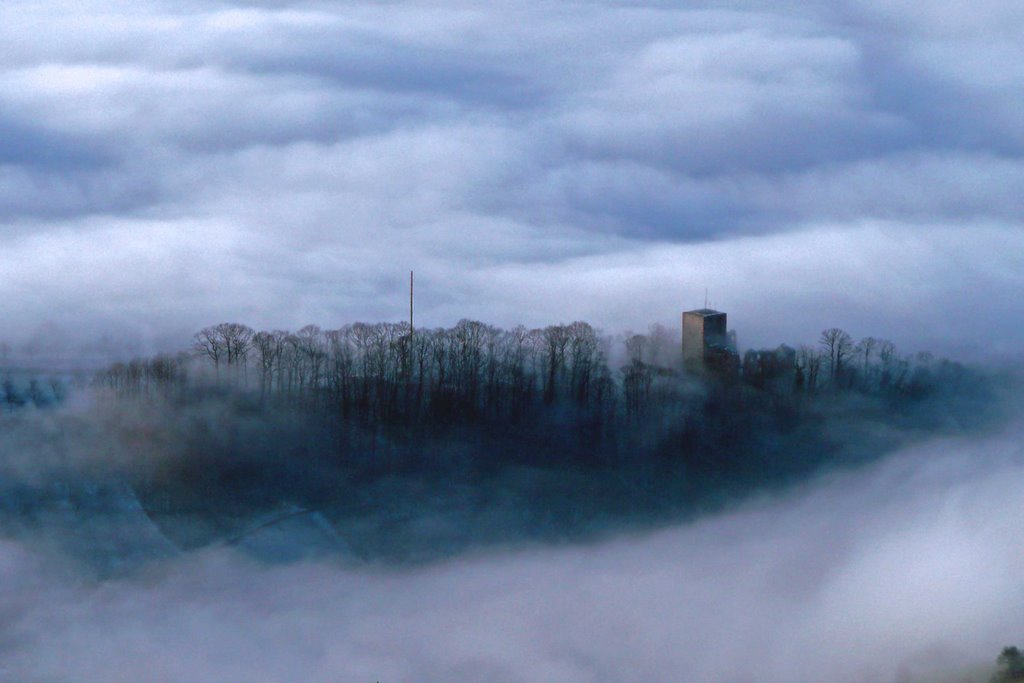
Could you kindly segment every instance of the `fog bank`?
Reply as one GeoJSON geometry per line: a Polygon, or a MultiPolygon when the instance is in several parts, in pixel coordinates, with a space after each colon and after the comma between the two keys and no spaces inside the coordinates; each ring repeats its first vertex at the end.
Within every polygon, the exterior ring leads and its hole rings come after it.
{"type": "Polygon", "coordinates": [[[11,540],[0,545],[0,679],[60,681],[459,681],[841,681],[984,681],[1001,646],[1019,641],[1024,630],[1024,593],[1019,582],[1024,556],[1016,539],[1024,497],[1023,424],[1016,423],[993,437],[940,439],[903,451],[869,468],[820,481],[777,500],[763,500],[694,524],[587,546],[533,548],[467,557],[417,569],[386,569],[308,562],[266,567],[225,548],[180,555],[126,578],[94,584],[55,557],[11,540]]]}

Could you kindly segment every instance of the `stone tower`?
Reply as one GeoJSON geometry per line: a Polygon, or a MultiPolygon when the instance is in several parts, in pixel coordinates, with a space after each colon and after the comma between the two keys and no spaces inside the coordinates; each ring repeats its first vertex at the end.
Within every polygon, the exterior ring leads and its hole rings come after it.
{"type": "Polygon", "coordinates": [[[682,354],[685,367],[689,369],[704,369],[712,349],[722,349],[728,347],[727,318],[726,313],[705,308],[696,310],[684,312],[682,316],[682,354]]]}

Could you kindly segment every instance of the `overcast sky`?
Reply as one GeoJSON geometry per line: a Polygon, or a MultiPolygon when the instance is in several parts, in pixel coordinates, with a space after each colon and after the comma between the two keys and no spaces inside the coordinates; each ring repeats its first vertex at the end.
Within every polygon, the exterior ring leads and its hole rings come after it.
{"type": "Polygon", "coordinates": [[[1024,160],[1024,15],[1017,0],[696,2],[510,2],[304,2],[54,0],[0,5],[0,337],[18,343],[47,328],[84,342],[103,335],[136,338],[147,348],[182,346],[200,326],[233,319],[259,327],[337,326],[356,320],[402,320],[409,269],[417,270],[419,321],[444,326],[469,316],[504,326],[587,319],[609,332],[677,321],[679,311],[703,305],[705,286],[746,345],[813,342],[824,326],[891,338],[907,352],[925,348],[962,358],[1012,354],[1024,341],[1024,160]]]}

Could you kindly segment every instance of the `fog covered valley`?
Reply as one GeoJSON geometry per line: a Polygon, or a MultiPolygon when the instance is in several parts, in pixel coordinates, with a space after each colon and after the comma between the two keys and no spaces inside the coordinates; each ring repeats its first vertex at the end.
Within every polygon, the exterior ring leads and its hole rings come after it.
{"type": "Polygon", "coordinates": [[[0,3],[0,474],[0,683],[477,683],[653,683],[1004,683],[1024,680],[1022,576],[1024,299],[1024,16],[1020,1],[821,0],[577,1],[42,0],[0,3]]]}
{"type": "MultiPolygon", "coordinates": [[[[417,563],[493,545],[583,541],[695,518],[765,492],[775,493],[825,471],[856,466],[923,439],[980,432],[1002,421],[1009,382],[990,370],[972,369],[924,354],[904,357],[888,341],[866,338],[856,345],[845,331],[826,329],[817,345],[738,354],[730,350],[717,365],[683,368],[670,332],[659,326],[615,340],[582,323],[506,331],[471,320],[449,329],[415,331],[403,324],[356,324],[328,332],[309,325],[298,333],[257,331],[227,323],[197,332],[191,352],[110,365],[74,392],[58,379],[30,376],[5,381],[6,443],[19,452],[3,459],[8,476],[3,506],[15,520],[105,513],[126,508],[144,512],[155,532],[144,542],[184,549],[223,544],[251,547],[302,528],[309,543],[268,544],[260,556],[285,560],[328,551],[358,562],[417,563]]],[[[148,554],[125,547],[125,552],[86,553],[101,573],[148,554]]]]}
{"type": "MultiPolygon", "coordinates": [[[[1,674],[11,680],[298,680],[819,681],[984,681],[992,673],[996,654],[1021,632],[1020,554],[1012,540],[1022,498],[1016,379],[995,370],[898,355],[890,369],[870,353],[833,372],[822,356],[813,385],[760,363],[700,378],[658,362],[654,328],[612,361],[613,345],[596,337],[586,367],[537,343],[522,358],[498,353],[515,334],[492,329],[478,356],[436,352],[433,365],[404,362],[399,342],[373,367],[356,347],[350,358],[326,332],[318,377],[300,354],[262,374],[255,357],[219,366],[193,353],[112,366],[76,387],[42,377],[12,378],[0,424],[3,603],[1,674]]],[[[464,329],[423,331],[424,344],[465,350],[464,329]]],[[[816,362],[806,346],[796,363],[816,362]]]]}

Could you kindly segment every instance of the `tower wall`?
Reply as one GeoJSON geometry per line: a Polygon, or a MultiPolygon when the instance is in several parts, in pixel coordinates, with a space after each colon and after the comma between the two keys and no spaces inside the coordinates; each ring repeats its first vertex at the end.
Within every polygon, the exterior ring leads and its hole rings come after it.
{"type": "Polygon", "coordinates": [[[682,353],[684,364],[688,367],[703,367],[707,358],[709,348],[713,346],[727,346],[728,342],[727,325],[727,317],[725,313],[706,309],[684,312],[682,318],[682,353]]]}

